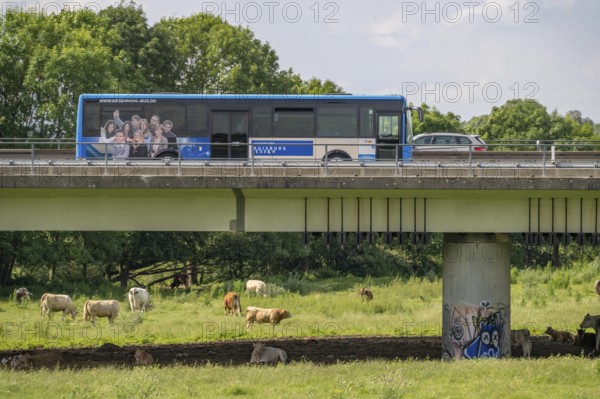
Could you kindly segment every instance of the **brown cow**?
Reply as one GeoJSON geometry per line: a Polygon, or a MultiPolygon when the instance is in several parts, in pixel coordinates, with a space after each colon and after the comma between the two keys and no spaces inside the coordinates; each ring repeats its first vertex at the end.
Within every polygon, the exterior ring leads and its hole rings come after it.
{"type": "Polygon", "coordinates": [[[141,349],[137,349],[134,354],[135,362],[136,365],[149,365],[153,363],[154,361],[152,356],[147,352],[141,349]]]}
{"type": "Polygon", "coordinates": [[[239,294],[235,292],[228,292],[224,297],[224,306],[225,314],[228,315],[234,316],[237,310],[238,316],[241,316],[241,306],[239,294]]]}
{"type": "Polygon", "coordinates": [[[594,315],[586,314],[580,326],[581,329],[593,328],[595,330],[596,340],[595,351],[600,350],[600,315],[594,315]]]}
{"type": "Polygon", "coordinates": [[[575,341],[575,337],[572,333],[565,331],[561,331],[555,330],[551,327],[548,327],[544,334],[546,334],[550,336],[550,341],[565,342],[570,341],[574,342],[575,341]]]}
{"type": "Polygon", "coordinates": [[[186,271],[181,271],[173,276],[173,281],[171,284],[170,288],[172,289],[180,287],[182,284],[186,289],[191,286],[190,277],[186,271]]]}
{"type": "Polygon", "coordinates": [[[594,284],[594,288],[596,295],[597,293],[597,297],[600,301],[600,280],[596,280],[594,284]]]}
{"type": "Polygon", "coordinates": [[[26,289],[28,288],[22,287],[15,291],[15,298],[17,303],[20,304],[24,301],[29,301],[30,298],[33,294],[26,289]]]}
{"type": "Polygon", "coordinates": [[[596,339],[596,334],[592,333],[586,333],[585,330],[581,328],[577,330],[577,334],[575,337],[574,345],[576,346],[587,347],[595,347],[596,339]]]}
{"type": "Polygon", "coordinates": [[[360,293],[361,299],[369,301],[373,299],[373,294],[371,290],[364,288],[363,287],[360,291],[360,293]]]}
{"type": "Polygon", "coordinates": [[[256,307],[248,306],[246,309],[246,325],[247,329],[252,326],[253,322],[262,323],[271,323],[272,326],[279,324],[281,320],[291,317],[291,313],[285,309],[265,309],[256,307]]]}

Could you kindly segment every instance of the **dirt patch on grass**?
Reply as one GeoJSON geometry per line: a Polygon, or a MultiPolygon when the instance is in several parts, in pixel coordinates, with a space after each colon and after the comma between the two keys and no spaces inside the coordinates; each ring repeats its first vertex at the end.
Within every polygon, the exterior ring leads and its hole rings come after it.
{"type": "MultiPolygon", "coordinates": [[[[227,365],[238,365],[248,363],[253,349],[252,344],[256,341],[244,340],[165,345],[121,346],[108,344],[95,348],[61,349],[45,349],[21,351],[8,351],[0,352],[0,359],[26,353],[31,356],[31,363],[33,368],[48,367],[85,368],[116,365],[121,366],[134,365],[134,350],[141,348],[151,354],[157,364],[164,365],[179,364],[192,365],[209,363],[227,365]]],[[[393,337],[371,336],[354,336],[348,337],[305,338],[262,340],[266,345],[278,347],[286,351],[291,362],[303,360],[323,364],[371,359],[441,359],[442,349],[441,337],[393,337]]],[[[532,357],[546,357],[558,355],[589,355],[593,348],[582,348],[569,343],[550,342],[547,336],[534,336],[532,340],[532,357]]],[[[522,353],[519,348],[513,350],[513,357],[522,357],[522,353]]]]}

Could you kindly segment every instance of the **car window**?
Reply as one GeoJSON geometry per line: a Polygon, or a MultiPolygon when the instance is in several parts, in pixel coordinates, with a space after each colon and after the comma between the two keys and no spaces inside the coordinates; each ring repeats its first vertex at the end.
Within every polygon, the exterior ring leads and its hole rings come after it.
{"type": "Polygon", "coordinates": [[[414,140],[413,144],[418,145],[431,144],[432,138],[431,136],[423,136],[425,137],[421,137],[414,140]]]}
{"type": "Polygon", "coordinates": [[[446,145],[450,145],[455,144],[454,137],[452,136],[435,136],[433,142],[433,144],[436,144],[441,145],[439,144],[446,145]]]}
{"type": "Polygon", "coordinates": [[[469,145],[471,144],[471,140],[467,137],[457,137],[458,141],[458,144],[465,145],[469,145]]]}

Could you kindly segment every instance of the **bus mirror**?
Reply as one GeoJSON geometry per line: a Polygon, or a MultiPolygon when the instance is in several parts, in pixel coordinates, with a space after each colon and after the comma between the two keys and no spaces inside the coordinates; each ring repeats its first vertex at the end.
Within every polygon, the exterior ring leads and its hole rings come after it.
{"type": "Polygon", "coordinates": [[[418,107],[414,108],[418,113],[419,120],[420,122],[424,122],[424,113],[421,107],[418,107]]]}
{"type": "Polygon", "coordinates": [[[424,113],[421,107],[408,106],[408,111],[417,111],[419,120],[420,122],[424,122],[424,113]]]}

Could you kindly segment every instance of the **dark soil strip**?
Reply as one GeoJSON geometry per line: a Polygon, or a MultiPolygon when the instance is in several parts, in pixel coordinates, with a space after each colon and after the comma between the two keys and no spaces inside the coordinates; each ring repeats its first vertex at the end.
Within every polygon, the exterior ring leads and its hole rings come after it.
{"type": "MultiPolygon", "coordinates": [[[[47,367],[84,368],[115,365],[134,365],[134,351],[140,347],[152,355],[156,363],[162,365],[180,364],[191,365],[210,363],[225,365],[238,365],[248,363],[253,349],[252,344],[256,341],[243,340],[164,345],[128,346],[120,347],[109,343],[97,348],[59,349],[42,349],[22,351],[8,351],[0,352],[0,359],[10,356],[27,353],[31,356],[32,368],[47,367]]],[[[268,346],[278,347],[286,351],[290,362],[303,360],[323,364],[371,359],[441,359],[442,346],[440,337],[393,337],[371,336],[354,336],[352,337],[339,337],[261,340],[268,346]]],[[[545,336],[534,336],[532,340],[532,358],[547,357],[558,355],[589,355],[593,348],[582,348],[569,343],[552,342],[545,336]]],[[[518,348],[513,350],[513,357],[522,357],[522,351],[518,348]]]]}

